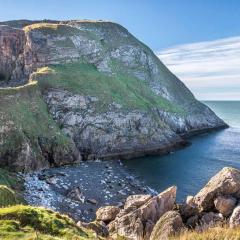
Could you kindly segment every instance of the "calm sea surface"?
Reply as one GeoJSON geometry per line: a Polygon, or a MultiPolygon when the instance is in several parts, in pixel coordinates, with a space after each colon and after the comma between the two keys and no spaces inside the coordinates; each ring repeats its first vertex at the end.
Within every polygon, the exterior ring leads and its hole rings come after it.
{"type": "Polygon", "coordinates": [[[192,145],[188,147],[165,156],[155,156],[139,158],[131,160],[124,161],[124,164],[136,175],[141,177],[147,185],[158,191],[161,191],[172,185],[176,185],[178,187],[177,200],[180,201],[184,200],[187,195],[194,195],[205,185],[212,176],[225,166],[232,166],[240,169],[240,101],[208,101],[204,103],[210,107],[213,111],[227,123],[230,125],[230,128],[198,136],[191,139],[192,145]]]}

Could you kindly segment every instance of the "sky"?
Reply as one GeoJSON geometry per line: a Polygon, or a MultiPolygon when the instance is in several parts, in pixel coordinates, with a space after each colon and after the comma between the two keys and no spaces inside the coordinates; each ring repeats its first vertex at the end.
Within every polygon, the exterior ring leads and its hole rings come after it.
{"type": "MultiPolygon", "coordinates": [[[[54,19],[58,20],[75,19],[95,19],[110,20],[119,23],[125,27],[132,33],[156,52],[162,52],[175,46],[201,42],[207,42],[220,39],[240,36],[240,23],[239,19],[240,13],[240,0],[43,0],[39,1],[35,0],[0,0],[0,6],[1,12],[0,17],[0,21],[16,19],[54,19]]],[[[220,92],[213,95],[218,98],[222,98],[224,93],[224,99],[230,97],[228,82],[232,82],[231,87],[234,87],[234,80],[225,73],[226,80],[220,80],[212,76],[208,78],[209,68],[214,65],[210,63],[207,65],[202,63],[198,73],[203,74],[207,73],[205,77],[210,80],[197,83],[198,79],[203,80],[195,75],[192,80],[188,70],[185,74],[179,73],[179,67],[173,67],[172,70],[178,76],[187,84],[197,97],[204,98],[209,98],[209,94],[204,96],[204,83],[209,82],[213,85],[219,81],[222,81],[222,88],[220,92]],[[192,88],[191,80],[194,83],[192,88]],[[198,83],[202,86],[197,87],[198,83]],[[227,89],[224,90],[224,84],[227,89]]],[[[184,52],[177,53],[176,59],[183,60],[186,62],[191,60],[189,52],[185,60],[184,52]]],[[[219,76],[222,70],[220,65],[214,68],[215,73],[219,69],[219,76]]],[[[164,55],[164,61],[168,65],[169,56],[164,55]]],[[[214,56],[208,59],[206,54],[205,61],[214,61],[214,56]]],[[[180,72],[187,68],[188,64],[183,67],[184,63],[179,63],[183,66],[180,72]]],[[[203,50],[200,50],[202,59],[204,56],[203,50]]],[[[240,99],[237,88],[236,98],[240,99]]],[[[228,60],[232,55],[228,54],[228,60]]],[[[173,65],[172,59],[169,64],[173,65]]],[[[210,85],[205,85],[206,88],[210,85]]],[[[192,51],[199,51],[193,49],[192,51]]]]}
{"type": "Polygon", "coordinates": [[[193,92],[198,99],[203,100],[240,100],[240,36],[211,41],[201,42],[197,43],[180,45],[163,50],[157,53],[158,56],[168,68],[184,82],[193,92]]]}

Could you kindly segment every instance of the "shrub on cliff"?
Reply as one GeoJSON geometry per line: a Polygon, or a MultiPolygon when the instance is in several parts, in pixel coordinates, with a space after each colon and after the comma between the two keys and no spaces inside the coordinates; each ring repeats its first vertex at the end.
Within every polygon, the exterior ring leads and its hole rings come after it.
{"type": "Polygon", "coordinates": [[[17,193],[8,187],[3,185],[0,185],[0,207],[2,207],[14,205],[22,203],[22,201],[20,197],[19,197],[17,193]]]}

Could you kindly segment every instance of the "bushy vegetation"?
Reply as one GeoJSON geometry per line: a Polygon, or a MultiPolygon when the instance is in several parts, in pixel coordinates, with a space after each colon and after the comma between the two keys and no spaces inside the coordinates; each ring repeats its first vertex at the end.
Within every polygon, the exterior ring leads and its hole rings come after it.
{"type": "Polygon", "coordinates": [[[16,174],[9,172],[3,169],[0,169],[0,185],[4,185],[8,187],[14,187],[18,188],[19,187],[18,185],[20,184],[20,180],[16,177],[16,174]]]}
{"type": "Polygon", "coordinates": [[[28,206],[17,205],[10,207],[4,208],[0,208],[0,239],[7,239],[11,240],[20,239],[25,240],[29,239],[58,240],[71,240],[96,239],[91,231],[78,227],[69,217],[60,214],[47,209],[28,206]]]}
{"type": "Polygon", "coordinates": [[[22,184],[22,180],[14,173],[9,172],[3,169],[0,169],[0,207],[10,206],[13,205],[20,204],[24,204],[25,202],[20,193],[23,187],[22,184]]]}
{"type": "Polygon", "coordinates": [[[19,196],[18,198],[18,194],[15,193],[15,191],[8,187],[4,185],[0,185],[0,207],[10,206],[13,205],[20,204],[22,202],[19,196]]]}
{"type": "Polygon", "coordinates": [[[98,97],[102,104],[109,104],[113,102],[121,104],[124,109],[139,109],[143,110],[152,109],[155,107],[159,107],[168,111],[178,112],[180,111],[176,106],[172,105],[169,101],[154,93],[147,84],[134,77],[125,74],[117,73],[113,75],[109,75],[98,71],[96,67],[87,63],[78,62],[76,63],[57,65],[53,65],[41,68],[33,75],[33,80],[37,80],[39,82],[39,86],[43,88],[58,88],[68,90],[74,93],[94,96],[98,97]]]}

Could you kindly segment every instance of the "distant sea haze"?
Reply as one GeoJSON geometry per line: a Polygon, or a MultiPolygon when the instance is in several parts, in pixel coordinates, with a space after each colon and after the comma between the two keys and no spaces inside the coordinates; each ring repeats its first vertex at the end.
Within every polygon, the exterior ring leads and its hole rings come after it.
{"type": "Polygon", "coordinates": [[[159,51],[157,54],[161,61],[176,75],[186,84],[198,99],[203,100],[240,100],[240,37],[233,37],[214,41],[212,41],[181,45],[159,51]]]}
{"type": "Polygon", "coordinates": [[[215,174],[224,167],[229,166],[235,167],[240,169],[240,101],[208,101],[205,102],[213,111],[227,123],[230,125],[230,128],[196,136],[191,139],[192,145],[168,155],[162,156],[158,156],[144,157],[136,159],[124,161],[125,165],[138,176],[139,176],[152,188],[159,192],[170,186],[175,185],[178,187],[178,201],[183,201],[187,195],[195,195],[209,180],[215,174]]]}

